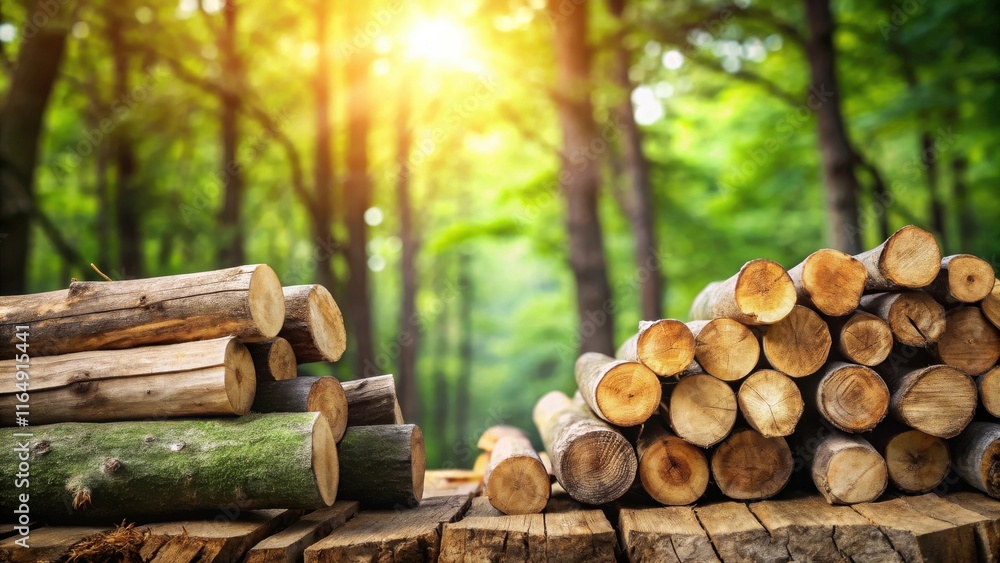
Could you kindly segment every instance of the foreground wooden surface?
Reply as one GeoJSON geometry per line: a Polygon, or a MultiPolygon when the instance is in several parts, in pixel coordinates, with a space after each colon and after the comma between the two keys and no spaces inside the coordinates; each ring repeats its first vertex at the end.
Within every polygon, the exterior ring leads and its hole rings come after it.
{"type": "MultiPolygon", "coordinates": [[[[532,561],[558,562],[653,561],[998,561],[1000,550],[1000,502],[978,493],[965,491],[904,497],[887,494],[875,502],[852,506],[830,506],[817,495],[744,503],[730,501],[708,502],[690,507],[645,507],[622,502],[601,508],[579,505],[556,491],[543,514],[504,516],[488,504],[466,471],[427,471],[424,502],[418,507],[360,510],[357,502],[339,501],[330,508],[309,512],[298,510],[242,511],[220,507],[219,513],[196,520],[136,525],[144,534],[137,549],[142,561],[170,562],[369,561],[415,562],[532,561]]],[[[0,562],[64,561],[101,527],[40,526],[32,531],[29,551],[14,545],[14,529],[0,525],[0,562]]]]}

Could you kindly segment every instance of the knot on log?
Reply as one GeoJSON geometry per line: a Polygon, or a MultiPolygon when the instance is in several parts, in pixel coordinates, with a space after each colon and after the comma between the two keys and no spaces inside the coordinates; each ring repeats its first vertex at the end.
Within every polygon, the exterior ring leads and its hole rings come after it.
{"type": "Polygon", "coordinates": [[[186,443],[182,441],[170,445],[170,450],[174,452],[178,452],[182,450],[186,447],[186,443]]]}
{"type": "Polygon", "coordinates": [[[119,459],[111,457],[113,458],[107,458],[102,464],[101,468],[101,472],[106,475],[111,475],[117,472],[122,466],[122,463],[119,459]]]}
{"type": "Polygon", "coordinates": [[[34,455],[39,457],[45,455],[50,452],[51,446],[49,441],[40,441],[32,448],[34,455]]]}
{"type": "Polygon", "coordinates": [[[151,443],[155,441],[155,437],[151,436],[146,436],[143,441],[146,443],[151,443]]]}
{"type": "Polygon", "coordinates": [[[73,495],[72,504],[72,508],[77,511],[86,511],[92,504],[90,489],[84,488],[76,491],[73,495]]]}

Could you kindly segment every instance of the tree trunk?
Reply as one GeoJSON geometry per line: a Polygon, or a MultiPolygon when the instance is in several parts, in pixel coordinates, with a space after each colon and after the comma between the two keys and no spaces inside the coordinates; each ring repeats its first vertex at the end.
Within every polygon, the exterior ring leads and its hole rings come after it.
{"type": "Polygon", "coordinates": [[[241,104],[240,96],[241,86],[244,82],[242,74],[242,63],[236,47],[238,12],[241,0],[227,0],[223,10],[224,24],[220,38],[220,51],[222,66],[223,91],[220,97],[222,154],[221,170],[219,175],[224,185],[223,202],[220,225],[223,235],[219,259],[223,266],[233,266],[245,263],[245,257],[241,216],[244,194],[244,183],[243,170],[238,158],[239,130],[238,118],[241,104]]]}
{"type": "Polygon", "coordinates": [[[946,477],[950,468],[950,454],[946,440],[890,422],[881,424],[867,439],[880,452],[886,461],[889,480],[897,489],[910,494],[918,494],[930,491],[939,485],[946,477]]]}
{"type": "Polygon", "coordinates": [[[44,115],[64,54],[66,39],[70,26],[66,21],[73,10],[67,5],[61,11],[66,16],[39,28],[35,36],[21,45],[17,62],[0,114],[0,190],[2,194],[0,205],[0,224],[4,225],[5,237],[0,239],[0,264],[4,273],[0,278],[0,295],[24,294],[27,287],[28,257],[30,245],[30,219],[35,206],[34,183],[36,165],[44,115]]]}
{"type": "Polygon", "coordinates": [[[959,235],[959,248],[963,249],[970,248],[977,229],[976,217],[969,200],[968,187],[966,181],[966,173],[968,166],[968,161],[962,156],[955,156],[951,162],[952,192],[954,200],[954,204],[957,209],[957,219],[959,235]]]}
{"type": "MultiPolygon", "coordinates": [[[[930,219],[931,229],[940,237],[941,245],[944,249],[950,249],[949,239],[945,223],[945,210],[940,191],[940,185],[938,169],[938,163],[939,155],[934,145],[934,140],[929,131],[925,130],[921,134],[921,162],[923,166],[928,184],[928,190],[930,209],[930,219]]],[[[926,116],[921,116],[921,120],[926,123],[930,119],[926,116]]]]}
{"type": "Polygon", "coordinates": [[[281,381],[262,379],[258,381],[257,392],[250,410],[259,413],[290,412],[318,412],[323,414],[329,424],[334,441],[341,441],[348,423],[348,402],[344,391],[340,383],[334,376],[306,377],[281,381]]]}
{"type": "Polygon", "coordinates": [[[318,1],[315,5],[316,15],[316,31],[317,51],[315,86],[315,107],[316,127],[314,176],[315,204],[310,212],[312,223],[314,242],[317,246],[316,259],[316,269],[317,281],[332,294],[337,294],[336,277],[333,269],[334,245],[326,243],[331,242],[334,212],[334,153],[331,135],[331,107],[333,103],[331,86],[331,64],[330,42],[328,38],[329,18],[328,3],[318,1]]]}
{"type": "Polygon", "coordinates": [[[395,182],[402,255],[400,264],[401,270],[402,288],[398,342],[400,350],[398,368],[401,408],[413,420],[420,420],[419,391],[415,374],[419,337],[416,303],[417,282],[416,261],[417,245],[410,191],[409,173],[407,162],[410,150],[411,136],[409,123],[410,109],[410,92],[406,91],[406,83],[399,85],[396,123],[397,145],[396,149],[397,171],[395,182]]]}
{"type": "MultiPolygon", "coordinates": [[[[446,285],[447,264],[445,255],[437,259],[437,272],[436,293],[440,300],[440,308],[435,320],[432,336],[434,340],[433,362],[431,370],[431,374],[435,392],[443,404],[452,404],[450,399],[451,391],[446,370],[448,365],[447,359],[451,342],[451,333],[449,329],[450,299],[443,298],[446,285]]],[[[442,408],[434,408],[434,433],[443,444],[452,443],[449,434],[453,429],[448,424],[450,409],[442,408]]]]}
{"type": "MultiPolygon", "coordinates": [[[[31,457],[31,513],[36,516],[118,519],[125,517],[164,515],[234,506],[240,509],[316,508],[333,504],[337,493],[339,471],[336,447],[326,420],[316,413],[249,415],[236,419],[219,419],[102,423],[68,423],[35,428],[35,440],[21,444],[31,457]]],[[[0,490],[0,501],[5,506],[17,506],[16,495],[25,491],[7,485],[0,490]]],[[[18,459],[12,454],[0,460],[0,467],[8,475],[16,475],[18,459]]]]}
{"type": "MultiPolygon", "coordinates": [[[[141,216],[142,212],[141,191],[136,179],[138,165],[133,146],[134,140],[131,134],[131,125],[127,121],[118,125],[113,134],[114,159],[117,173],[116,188],[115,220],[120,251],[120,273],[117,277],[123,279],[142,277],[144,269],[142,242],[141,216]]],[[[131,95],[130,76],[130,52],[125,40],[125,20],[119,14],[111,14],[108,20],[108,30],[114,68],[114,86],[113,91],[116,99],[122,100],[131,95]]]]}
{"type": "Polygon", "coordinates": [[[808,52],[811,80],[809,107],[817,113],[819,142],[823,165],[823,175],[826,191],[829,243],[833,248],[852,254],[860,253],[862,246],[858,205],[859,183],[855,171],[856,154],[849,140],[842,114],[842,104],[836,69],[836,55],[833,40],[835,24],[830,5],[830,0],[805,0],[806,17],[809,29],[808,52]]]}
{"type": "Polygon", "coordinates": [[[338,447],[342,478],[338,495],[342,499],[359,500],[366,506],[393,507],[397,509],[416,507],[423,497],[425,466],[425,448],[423,436],[419,427],[414,425],[349,426],[338,447]]]}
{"type": "Polygon", "coordinates": [[[609,309],[612,297],[608,277],[597,203],[601,175],[590,143],[600,138],[594,121],[590,93],[593,86],[590,80],[591,50],[587,42],[588,3],[584,1],[572,6],[555,0],[549,0],[549,11],[553,14],[556,61],[557,108],[563,134],[562,169],[559,177],[567,208],[567,222],[570,264],[574,274],[578,315],[580,323],[580,352],[598,352],[613,356],[613,311],[609,309]]]}
{"type": "Polygon", "coordinates": [[[661,388],[659,379],[653,371],[638,362],[618,360],[595,352],[589,352],[580,356],[575,364],[575,378],[582,397],[589,407],[599,418],[621,427],[635,426],[642,423],[655,413],[659,405],[661,397],[661,388]]]}

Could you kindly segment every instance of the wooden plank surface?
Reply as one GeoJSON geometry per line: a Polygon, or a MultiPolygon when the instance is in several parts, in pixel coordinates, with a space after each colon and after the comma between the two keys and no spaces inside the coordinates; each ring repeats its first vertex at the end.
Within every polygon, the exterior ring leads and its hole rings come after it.
{"type": "Polygon", "coordinates": [[[974,531],[968,527],[955,527],[949,523],[926,515],[914,508],[901,497],[884,501],[853,505],[853,509],[877,526],[888,537],[894,548],[905,561],[927,561],[974,562],[978,559],[974,531]]]}
{"type": "Polygon", "coordinates": [[[425,472],[423,499],[428,499],[443,496],[468,495],[477,494],[481,489],[482,473],[465,470],[433,470],[425,472]]]}
{"type": "Polygon", "coordinates": [[[614,529],[600,510],[580,510],[576,511],[546,513],[544,517],[547,561],[554,563],[560,562],[597,561],[613,561],[615,556],[616,536],[614,529]]]}
{"type": "Polygon", "coordinates": [[[29,550],[14,543],[21,536],[17,535],[7,538],[0,543],[0,561],[12,563],[36,563],[61,561],[68,553],[72,547],[87,537],[105,531],[107,527],[65,527],[48,526],[37,529],[32,529],[28,540],[29,550]]]}
{"type": "Polygon", "coordinates": [[[439,542],[442,525],[459,519],[468,506],[470,499],[468,495],[437,497],[425,500],[417,507],[412,509],[367,511],[362,512],[322,540],[307,548],[304,553],[306,563],[349,561],[435,561],[440,547],[439,542]]]}
{"type": "Polygon", "coordinates": [[[356,501],[338,501],[332,506],[317,510],[305,515],[285,529],[260,541],[246,555],[245,563],[277,563],[281,562],[294,563],[302,560],[304,550],[326,536],[358,512],[360,504],[356,501]]]}
{"type": "Polygon", "coordinates": [[[711,562],[719,560],[708,534],[702,527],[693,509],[689,507],[663,507],[665,508],[623,509],[619,511],[619,529],[623,549],[629,560],[636,563],[643,562],[675,562],[698,561],[711,562]]]}
{"type": "Polygon", "coordinates": [[[302,510],[276,510],[247,511],[231,515],[233,520],[224,515],[210,520],[196,520],[160,523],[145,525],[139,528],[149,533],[140,550],[140,554],[145,561],[180,563],[194,562],[205,563],[239,562],[250,548],[273,533],[293,522],[303,514],[302,510]]]}
{"type": "Polygon", "coordinates": [[[539,514],[506,516],[491,506],[486,497],[475,497],[464,518],[460,522],[445,524],[442,536],[439,563],[470,563],[480,561],[511,561],[546,562],[545,516],[539,514]]]}
{"type": "Polygon", "coordinates": [[[979,561],[994,563],[1000,559],[1000,502],[994,500],[977,493],[959,493],[951,496],[943,497],[933,494],[927,494],[914,497],[903,497],[911,506],[924,514],[933,518],[951,523],[954,527],[971,527],[975,535],[979,561]],[[966,507],[965,497],[971,499],[966,507]],[[975,495],[967,497],[963,495],[975,495]]]}
{"type": "Polygon", "coordinates": [[[695,508],[695,513],[703,528],[707,533],[718,555],[723,561],[739,563],[755,563],[759,561],[767,561],[775,563],[783,563],[791,560],[791,556],[786,547],[787,541],[776,541],[744,503],[736,502],[721,502],[695,508]]]}

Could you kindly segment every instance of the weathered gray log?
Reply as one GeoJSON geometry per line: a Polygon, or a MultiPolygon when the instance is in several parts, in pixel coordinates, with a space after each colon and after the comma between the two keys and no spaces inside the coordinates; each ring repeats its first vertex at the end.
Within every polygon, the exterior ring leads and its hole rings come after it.
{"type": "Polygon", "coordinates": [[[340,462],[340,480],[339,498],[359,501],[365,506],[412,508],[419,504],[423,495],[425,467],[425,452],[423,435],[418,425],[403,425],[350,426],[337,446],[340,462]]]}

